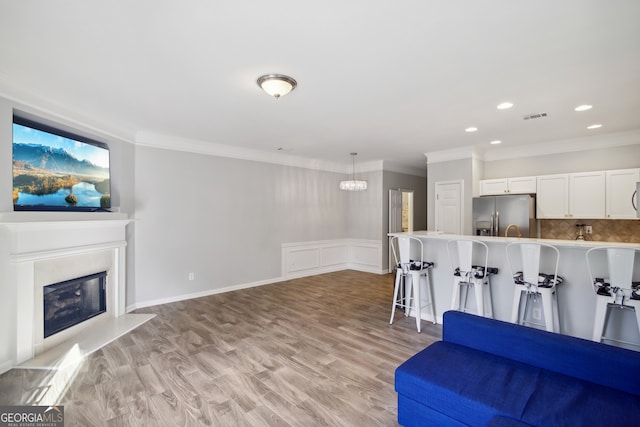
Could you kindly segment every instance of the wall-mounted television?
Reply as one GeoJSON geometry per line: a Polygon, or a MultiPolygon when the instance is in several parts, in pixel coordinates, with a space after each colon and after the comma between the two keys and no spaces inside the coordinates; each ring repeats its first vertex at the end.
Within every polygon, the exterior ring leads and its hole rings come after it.
{"type": "Polygon", "coordinates": [[[16,211],[32,210],[53,211],[103,211],[111,208],[110,187],[109,150],[106,144],[40,123],[14,115],[13,120],[13,204],[16,211]]]}

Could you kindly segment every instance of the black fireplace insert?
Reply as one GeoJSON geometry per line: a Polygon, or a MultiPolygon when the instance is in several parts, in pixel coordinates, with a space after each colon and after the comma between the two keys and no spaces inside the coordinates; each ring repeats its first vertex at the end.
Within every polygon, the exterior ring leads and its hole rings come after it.
{"type": "Polygon", "coordinates": [[[89,319],[106,311],[106,283],[107,273],[106,271],[49,285],[44,287],[43,291],[44,303],[44,334],[45,338],[89,319]]]}

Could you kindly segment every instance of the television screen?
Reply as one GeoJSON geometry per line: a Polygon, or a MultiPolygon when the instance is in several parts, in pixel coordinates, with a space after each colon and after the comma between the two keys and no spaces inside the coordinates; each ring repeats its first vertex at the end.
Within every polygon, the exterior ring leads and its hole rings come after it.
{"type": "Polygon", "coordinates": [[[14,210],[64,210],[83,211],[106,210],[111,207],[110,196],[109,150],[106,144],[95,141],[16,116],[13,118],[13,196],[14,210]]]}

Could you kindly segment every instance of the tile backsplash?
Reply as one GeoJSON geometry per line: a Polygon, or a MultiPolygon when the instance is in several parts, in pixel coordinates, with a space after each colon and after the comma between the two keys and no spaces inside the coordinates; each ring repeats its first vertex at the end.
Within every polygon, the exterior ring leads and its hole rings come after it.
{"type": "Polygon", "coordinates": [[[577,237],[579,229],[575,224],[583,224],[592,226],[594,232],[590,235],[587,235],[587,240],[617,242],[640,243],[640,220],[579,220],[573,219],[569,220],[561,219],[556,220],[539,220],[541,238],[552,239],[560,239],[571,240],[577,237]]]}

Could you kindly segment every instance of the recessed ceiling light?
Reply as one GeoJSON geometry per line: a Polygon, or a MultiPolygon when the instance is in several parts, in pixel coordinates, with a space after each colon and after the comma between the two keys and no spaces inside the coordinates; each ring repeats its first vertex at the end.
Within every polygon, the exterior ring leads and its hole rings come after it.
{"type": "Polygon", "coordinates": [[[590,110],[592,107],[592,105],[585,104],[577,106],[574,110],[577,112],[580,112],[590,110]]]}
{"type": "Polygon", "coordinates": [[[590,130],[601,128],[604,125],[600,124],[594,124],[589,126],[586,128],[590,130]]]}
{"type": "Polygon", "coordinates": [[[504,109],[508,109],[513,107],[513,104],[509,102],[502,102],[504,103],[500,103],[497,107],[497,109],[504,110],[504,109]]]}
{"type": "Polygon", "coordinates": [[[490,142],[491,145],[495,145],[500,144],[503,142],[500,140],[494,140],[490,142]]]}
{"type": "Polygon", "coordinates": [[[470,132],[468,133],[475,132],[479,129],[476,127],[469,127],[465,129],[465,132],[470,132]]]}

